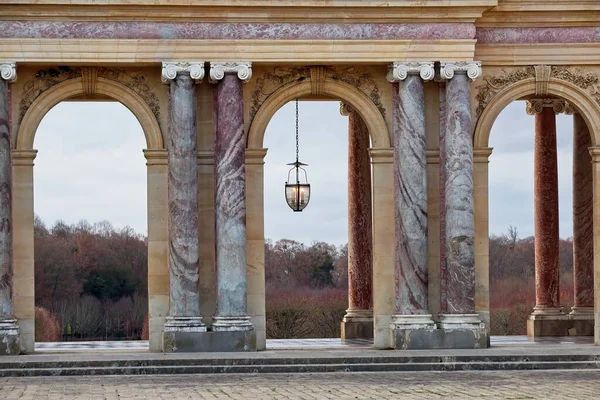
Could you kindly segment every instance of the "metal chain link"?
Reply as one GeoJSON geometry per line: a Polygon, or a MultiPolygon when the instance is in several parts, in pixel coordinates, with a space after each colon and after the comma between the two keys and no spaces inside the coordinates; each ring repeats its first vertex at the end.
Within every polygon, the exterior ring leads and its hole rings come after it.
{"type": "Polygon", "coordinates": [[[300,162],[299,161],[299,110],[299,102],[297,98],[296,101],[296,163],[300,162]]]}

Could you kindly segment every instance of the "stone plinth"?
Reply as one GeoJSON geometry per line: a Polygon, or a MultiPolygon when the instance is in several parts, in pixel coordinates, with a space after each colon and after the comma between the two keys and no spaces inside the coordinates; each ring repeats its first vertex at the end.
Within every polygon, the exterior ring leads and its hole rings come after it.
{"type": "Polygon", "coordinates": [[[348,309],[345,316],[343,318],[341,325],[341,339],[370,339],[374,337],[373,324],[373,314],[372,310],[356,310],[348,309]]]}
{"type": "Polygon", "coordinates": [[[256,333],[253,331],[236,331],[208,332],[164,332],[164,340],[165,352],[230,352],[243,352],[256,350],[256,333]]]}

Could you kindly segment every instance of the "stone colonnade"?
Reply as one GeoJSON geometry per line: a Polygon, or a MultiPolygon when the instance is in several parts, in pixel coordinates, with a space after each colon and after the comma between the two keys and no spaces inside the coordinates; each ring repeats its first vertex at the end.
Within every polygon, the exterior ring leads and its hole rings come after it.
{"type": "Polygon", "coordinates": [[[532,338],[543,336],[593,335],[593,307],[593,173],[589,149],[592,145],[589,131],[581,115],[563,100],[548,98],[546,99],[532,99],[527,102],[527,113],[535,116],[534,175],[535,262],[536,304],[527,324],[528,336],[532,338]],[[556,136],[556,113],[563,113],[573,114],[573,229],[574,305],[570,313],[560,306],[559,235],[557,139],[556,136]]]}
{"type": "Polygon", "coordinates": [[[394,99],[393,137],[394,151],[395,235],[395,308],[391,323],[393,347],[401,349],[441,348],[474,348],[488,346],[485,326],[475,308],[474,219],[473,151],[470,94],[470,81],[478,78],[481,72],[480,62],[442,62],[439,73],[441,80],[445,80],[445,115],[441,116],[443,153],[440,169],[444,171],[443,194],[444,236],[446,264],[442,291],[444,304],[439,306],[443,312],[435,323],[430,311],[428,287],[427,165],[426,160],[424,82],[435,78],[434,64],[430,62],[394,63],[389,70],[388,80],[398,84],[394,99]]]}

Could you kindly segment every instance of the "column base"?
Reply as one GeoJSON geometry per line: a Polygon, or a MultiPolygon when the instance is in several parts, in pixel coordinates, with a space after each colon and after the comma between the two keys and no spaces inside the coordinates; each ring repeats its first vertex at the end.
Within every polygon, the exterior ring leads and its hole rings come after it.
{"type": "Polygon", "coordinates": [[[594,317],[594,307],[572,307],[569,316],[570,321],[572,322],[572,326],[569,330],[569,336],[594,336],[594,326],[595,322],[594,317]]]}
{"type": "Polygon", "coordinates": [[[481,320],[479,314],[441,314],[438,326],[438,332],[440,344],[437,348],[450,349],[466,349],[489,348],[489,334],[484,324],[481,320]]]}
{"type": "Polygon", "coordinates": [[[341,324],[341,340],[354,339],[371,339],[374,337],[373,326],[373,315],[372,310],[366,310],[348,309],[341,324]]]}
{"type": "Polygon", "coordinates": [[[434,333],[437,329],[431,314],[419,314],[415,315],[393,315],[391,319],[390,326],[392,337],[393,348],[405,350],[422,349],[427,349],[434,348],[436,342],[434,333]]]}
{"type": "Polygon", "coordinates": [[[0,356],[4,355],[9,356],[14,356],[19,355],[21,351],[20,342],[19,328],[16,319],[6,319],[4,320],[0,320],[0,356]]]}
{"type": "Polygon", "coordinates": [[[527,335],[530,340],[540,337],[563,336],[568,336],[572,323],[562,307],[554,307],[536,306],[527,321],[527,335]]]}
{"type": "Polygon", "coordinates": [[[248,331],[253,331],[254,329],[249,316],[214,316],[213,321],[211,328],[213,332],[232,332],[239,331],[243,332],[248,331]]]}
{"type": "Polygon", "coordinates": [[[256,351],[256,333],[252,331],[196,332],[178,332],[163,332],[163,352],[167,353],[178,352],[176,353],[187,352],[239,352],[256,351]]]}
{"type": "Polygon", "coordinates": [[[165,324],[162,332],[205,332],[207,331],[206,327],[202,321],[202,317],[173,317],[167,316],[165,324]]]}

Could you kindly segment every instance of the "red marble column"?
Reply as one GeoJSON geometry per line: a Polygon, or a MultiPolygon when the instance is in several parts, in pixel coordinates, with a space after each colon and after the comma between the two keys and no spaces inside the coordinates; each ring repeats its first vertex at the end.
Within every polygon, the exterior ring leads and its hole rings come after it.
{"type": "Polygon", "coordinates": [[[559,252],[558,184],[556,129],[556,122],[555,111],[552,107],[540,106],[541,110],[535,110],[534,180],[534,212],[535,234],[535,264],[536,302],[534,313],[538,312],[543,313],[549,311],[551,312],[559,308],[559,252]]]}
{"type": "Polygon", "coordinates": [[[345,104],[341,104],[340,113],[349,116],[348,156],[348,292],[349,306],[342,323],[342,338],[369,338],[373,336],[372,329],[372,282],[373,278],[372,253],[371,173],[370,162],[368,151],[369,145],[369,133],[366,125],[358,113],[345,104]]]}
{"type": "Polygon", "coordinates": [[[573,148],[573,259],[574,281],[574,304],[572,314],[584,313],[590,315],[593,311],[594,299],[593,274],[593,182],[591,158],[588,150],[592,145],[588,127],[580,114],[576,113],[573,116],[574,129],[573,148]]]}

